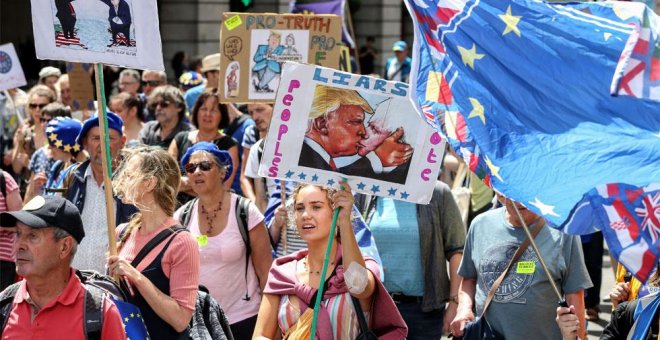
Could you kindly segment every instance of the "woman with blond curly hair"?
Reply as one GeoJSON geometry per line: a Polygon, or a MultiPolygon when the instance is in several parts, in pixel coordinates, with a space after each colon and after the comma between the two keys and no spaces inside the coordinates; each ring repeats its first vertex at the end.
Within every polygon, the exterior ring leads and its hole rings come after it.
{"type": "Polygon", "coordinates": [[[120,172],[113,182],[114,189],[123,202],[133,204],[141,211],[133,217],[130,222],[117,228],[119,237],[119,254],[108,258],[108,266],[110,274],[124,277],[123,283],[127,291],[133,291],[128,301],[139,307],[151,339],[188,339],[187,327],[192,317],[194,311],[199,278],[199,252],[196,240],[172,218],[176,204],[176,195],[180,180],[180,173],[176,161],[163,149],[152,147],[143,147],[132,150],[120,168],[120,172]]]}

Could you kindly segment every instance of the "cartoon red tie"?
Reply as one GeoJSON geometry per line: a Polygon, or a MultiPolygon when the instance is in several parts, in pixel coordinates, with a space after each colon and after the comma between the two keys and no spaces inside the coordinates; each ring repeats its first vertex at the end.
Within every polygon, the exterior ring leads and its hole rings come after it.
{"type": "Polygon", "coordinates": [[[331,157],[329,163],[329,164],[333,171],[336,171],[337,169],[336,165],[333,159],[331,157]]]}

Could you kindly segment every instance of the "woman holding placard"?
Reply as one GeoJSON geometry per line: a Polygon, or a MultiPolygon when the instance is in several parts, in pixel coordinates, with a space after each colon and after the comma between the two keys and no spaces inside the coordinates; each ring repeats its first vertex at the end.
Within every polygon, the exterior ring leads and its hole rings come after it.
{"type": "Polygon", "coordinates": [[[373,260],[362,256],[353,233],[351,221],[351,210],[354,200],[347,183],[342,183],[344,189],[336,190],[310,185],[302,185],[296,188],[293,194],[296,226],[308,248],[276,260],[271,268],[253,339],[274,339],[282,335],[286,338],[296,339],[310,336],[313,310],[318,288],[323,290],[318,317],[318,326],[316,336],[322,339],[355,339],[358,335],[370,332],[360,321],[362,310],[377,337],[399,339],[406,337],[407,329],[393,302],[378,279],[378,264],[373,260]],[[320,281],[327,244],[330,237],[335,238],[332,244],[325,274],[327,278],[324,284],[320,281]],[[332,233],[333,209],[340,209],[336,221],[337,233],[332,233]]]}

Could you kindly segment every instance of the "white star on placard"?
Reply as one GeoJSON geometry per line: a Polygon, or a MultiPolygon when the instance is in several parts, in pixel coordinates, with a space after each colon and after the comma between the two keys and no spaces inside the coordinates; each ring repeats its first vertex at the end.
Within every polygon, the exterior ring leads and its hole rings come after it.
{"type": "Polygon", "coordinates": [[[542,202],[536,197],[534,202],[528,202],[532,205],[539,209],[542,215],[544,216],[548,215],[557,217],[561,216],[554,212],[554,210],[555,206],[548,205],[542,202]]]}

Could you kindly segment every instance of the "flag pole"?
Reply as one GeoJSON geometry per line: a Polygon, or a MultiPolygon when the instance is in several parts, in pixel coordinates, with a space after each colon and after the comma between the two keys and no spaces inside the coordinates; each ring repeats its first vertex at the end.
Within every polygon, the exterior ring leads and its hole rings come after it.
{"type": "Polygon", "coordinates": [[[526,234],[535,253],[536,253],[540,263],[553,289],[559,300],[559,305],[567,307],[566,302],[555,283],[551,274],[533,237],[516,204],[512,200],[512,204],[522,226],[526,234]]]}
{"type": "Polygon", "coordinates": [[[315,336],[317,327],[317,323],[318,315],[320,307],[320,303],[323,297],[323,289],[325,282],[326,278],[326,274],[328,267],[333,241],[334,241],[338,217],[341,207],[338,207],[334,212],[331,227],[330,233],[328,237],[328,242],[326,250],[318,289],[316,295],[316,300],[314,305],[314,309],[310,336],[310,340],[315,340],[315,336]]]}
{"type": "Polygon", "coordinates": [[[105,100],[103,76],[103,65],[97,62],[95,76],[97,101],[98,107],[99,129],[102,154],[103,178],[105,198],[106,203],[105,205],[107,220],[107,230],[109,246],[109,253],[111,257],[117,255],[117,244],[115,230],[115,214],[113,192],[111,180],[112,172],[111,154],[109,144],[109,135],[105,100]]]}
{"type": "MultiPolygon", "coordinates": [[[[288,223],[288,219],[285,219],[284,225],[283,225],[281,229],[280,242],[282,242],[283,246],[283,255],[287,255],[288,251],[288,242],[287,235],[288,223]]],[[[286,194],[286,183],[284,180],[280,180],[281,201],[284,207],[286,208],[287,199],[286,194]]]]}

